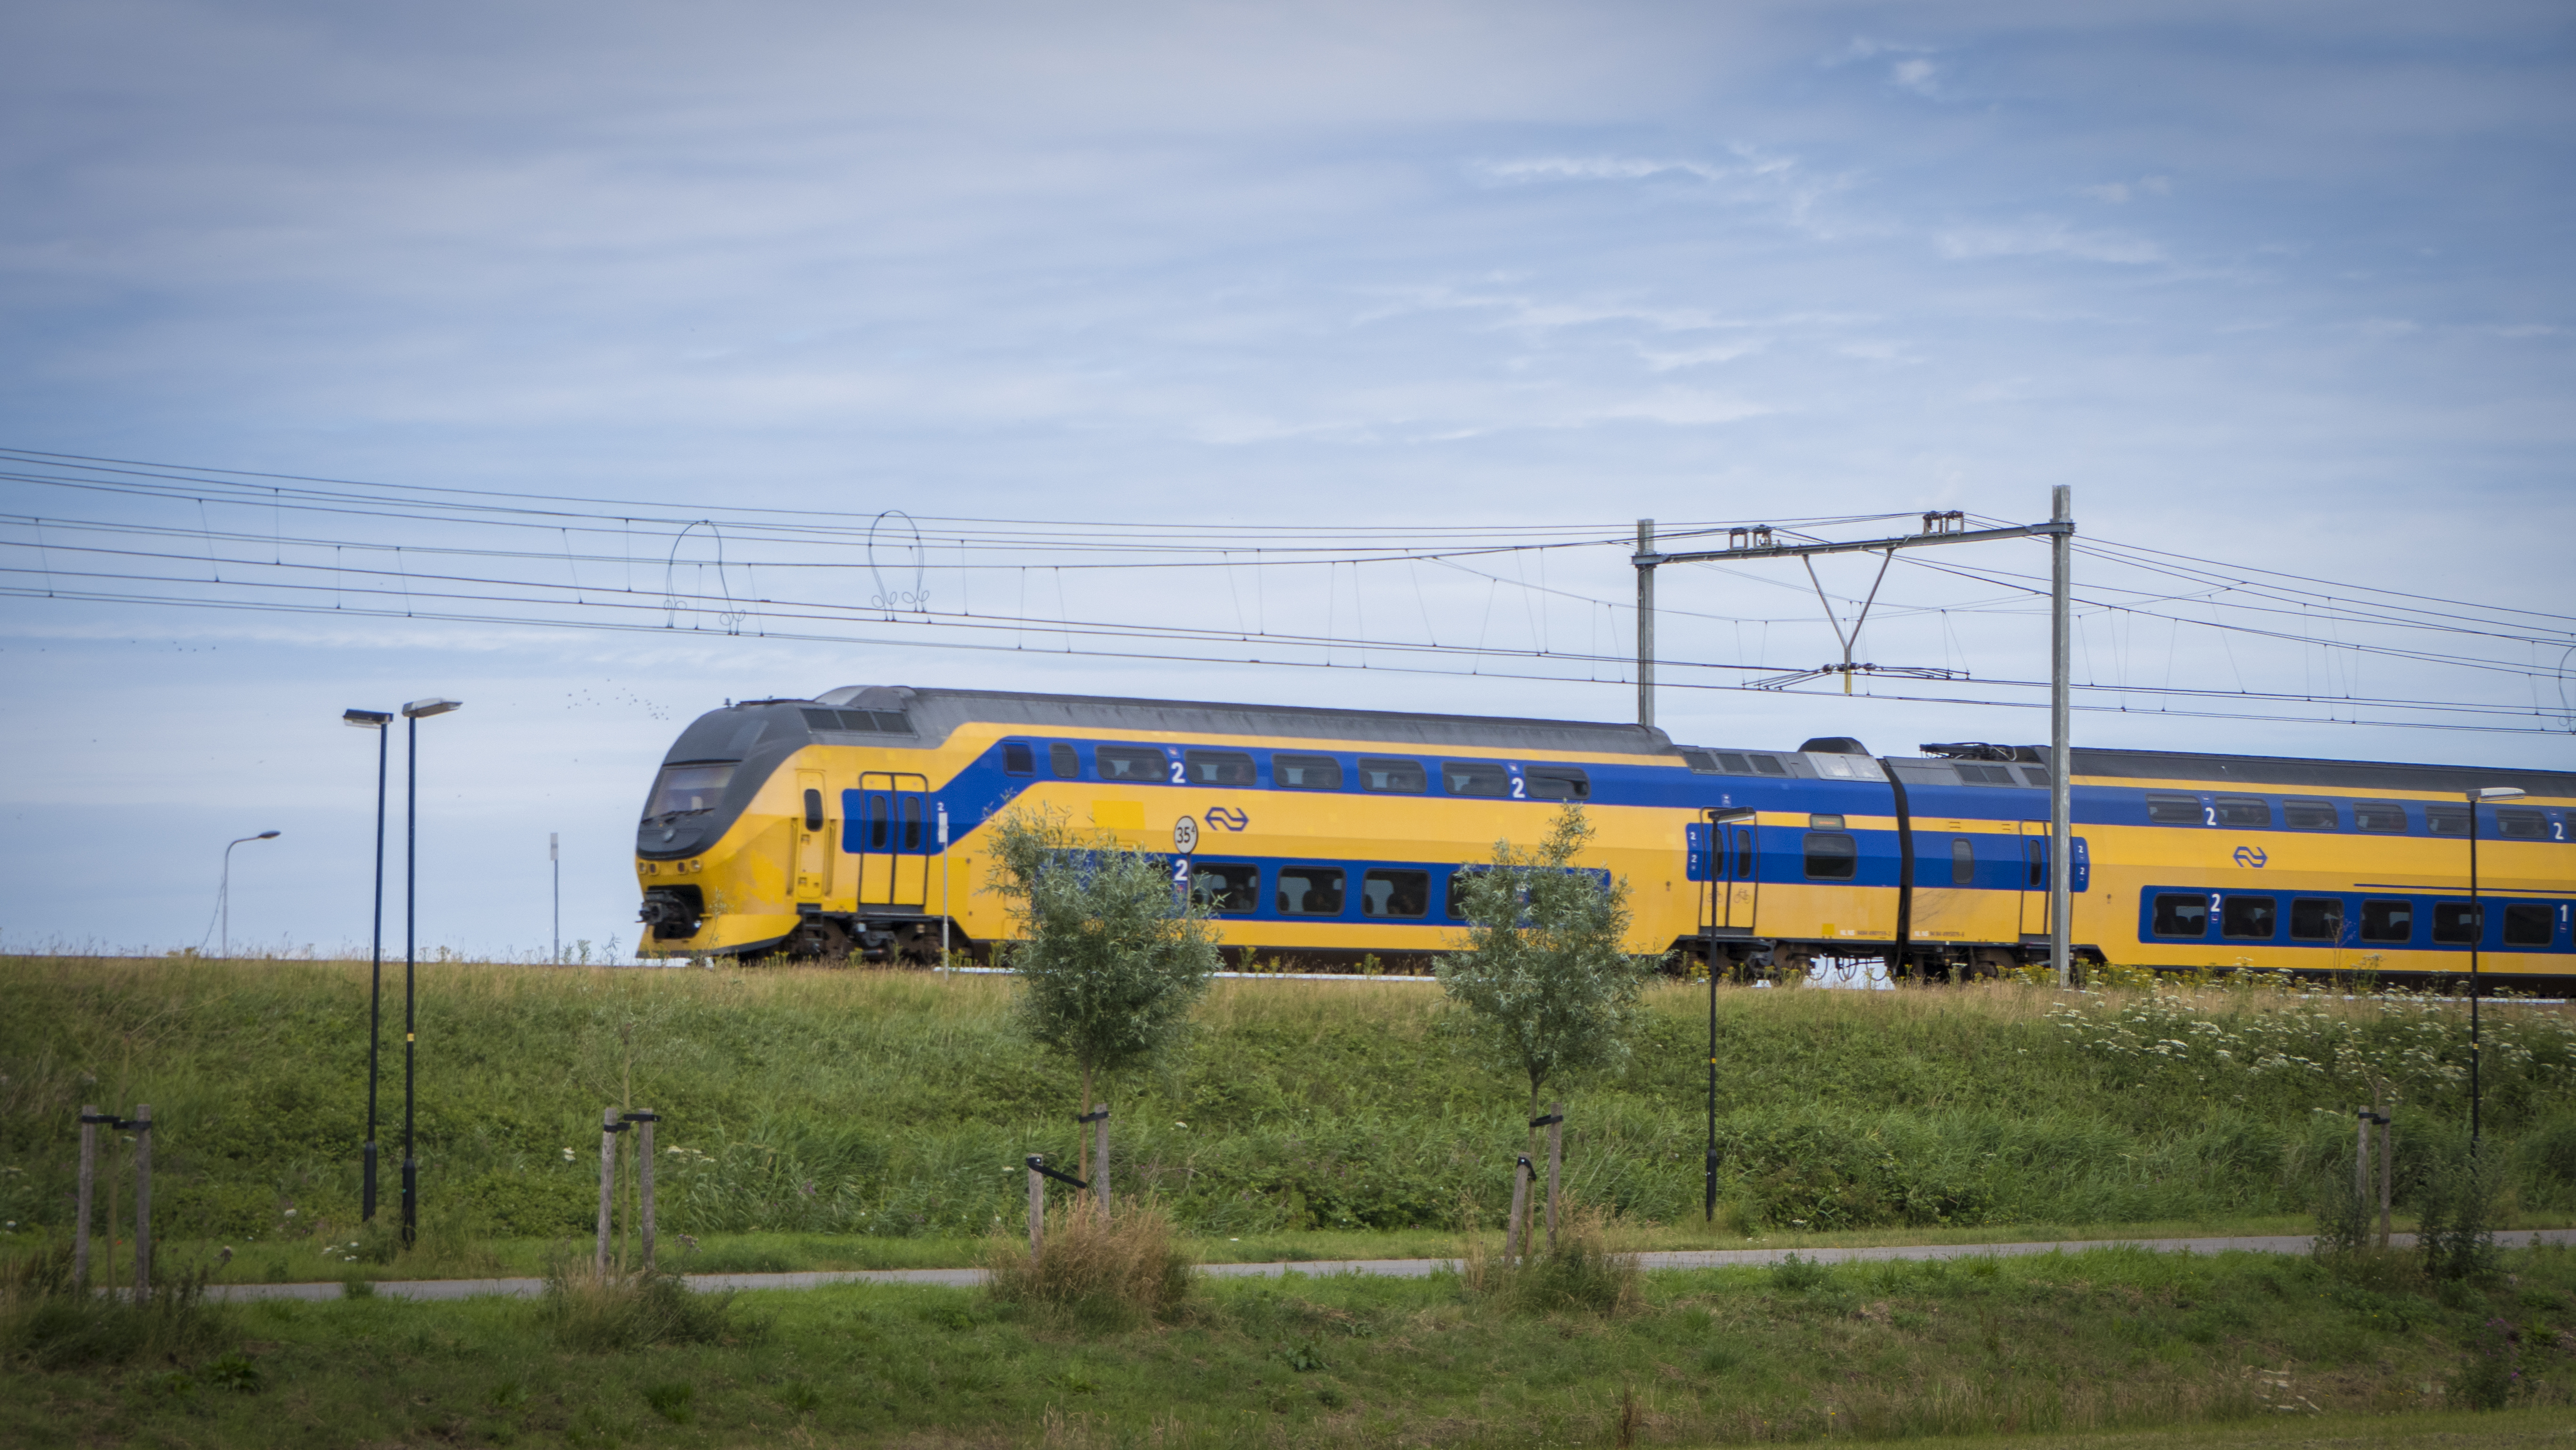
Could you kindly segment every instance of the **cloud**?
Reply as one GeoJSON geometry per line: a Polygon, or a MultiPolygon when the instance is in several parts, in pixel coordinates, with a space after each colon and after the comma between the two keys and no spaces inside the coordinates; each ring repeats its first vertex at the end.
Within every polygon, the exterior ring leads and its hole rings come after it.
{"type": "Polygon", "coordinates": [[[2110,204],[2125,204],[2135,195],[2168,196],[2171,192],[2170,178],[2163,176],[2147,176],[2135,182],[2112,182],[2078,188],[2082,194],[2110,204]]]}
{"type": "Polygon", "coordinates": [[[1976,224],[1956,226],[1938,232],[1933,240],[1942,257],[1957,261],[2055,255],[2120,265],[2143,265],[2167,261],[2167,253],[2158,243],[2114,232],[2079,230],[2060,220],[2043,218],[2003,224],[1976,224]]]}

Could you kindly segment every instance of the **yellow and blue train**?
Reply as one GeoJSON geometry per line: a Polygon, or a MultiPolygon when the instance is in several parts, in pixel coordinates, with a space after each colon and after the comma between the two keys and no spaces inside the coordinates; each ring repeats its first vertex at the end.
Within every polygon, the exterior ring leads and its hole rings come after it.
{"type": "MultiPolygon", "coordinates": [[[[1795,750],[1694,747],[1636,725],[893,687],[849,687],[808,699],[733,702],[692,722],[667,754],[639,824],[636,860],[648,954],[855,957],[889,963],[987,957],[1010,923],[989,882],[983,828],[1011,808],[1051,808],[1121,844],[1167,856],[1178,884],[1210,908],[1229,953],[1332,963],[1417,961],[1461,941],[1454,882],[1502,840],[1533,844],[1558,802],[1582,801],[1598,832],[1592,866],[1630,881],[1633,951],[1711,957],[1721,969],[1795,973],[1819,958],[1878,959],[1923,975],[1976,976],[2044,957],[2049,925],[2048,752],[2036,747],[1930,745],[1920,757],[1875,757],[1851,738],[1812,739],[1795,750]]],[[[2073,751],[2072,936],[2081,959],[2158,967],[2232,966],[2440,978],[2468,968],[2530,984],[2576,975],[2576,773],[2097,749],[2073,751]],[[2469,792],[2516,787],[2522,796],[2471,807],[2469,792]],[[2482,910],[2470,903],[2472,845],[2482,910]]]]}

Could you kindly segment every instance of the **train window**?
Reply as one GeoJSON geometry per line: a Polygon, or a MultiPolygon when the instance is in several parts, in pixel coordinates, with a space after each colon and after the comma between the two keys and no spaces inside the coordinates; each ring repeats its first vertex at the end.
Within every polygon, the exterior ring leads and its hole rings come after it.
{"type": "Polygon", "coordinates": [[[2205,937],[2208,924],[2208,898],[2196,894],[2162,894],[2154,898],[2153,933],[2160,936],[2205,937]]]}
{"type": "Polygon", "coordinates": [[[2204,822],[2203,808],[2198,798],[2193,796],[2149,793],[2146,798],[2149,823],[2172,825],[2198,825],[2204,822]]]}
{"type": "Polygon", "coordinates": [[[1960,762],[1955,767],[1963,781],[1973,784],[2012,786],[2018,783],[2010,769],[2006,766],[1960,762]]]}
{"type": "Polygon", "coordinates": [[[1081,772],[1079,754],[1071,744],[1055,743],[1048,746],[1051,771],[1056,778],[1079,779],[1081,772]]]}
{"type": "Polygon", "coordinates": [[[1095,762],[1099,779],[1106,781],[1150,782],[1159,783],[1167,780],[1169,776],[1162,753],[1156,750],[1103,745],[1095,749],[1095,762]]]}
{"type": "Polygon", "coordinates": [[[1464,920],[1466,915],[1463,893],[1474,877],[1487,868],[1470,866],[1459,868],[1451,872],[1447,882],[1445,907],[1446,915],[1453,920],[1464,920]]]}
{"type": "Polygon", "coordinates": [[[1371,869],[1364,873],[1362,910],[1365,916],[1379,917],[1419,918],[1427,914],[1430,891],[1428,871],[1414,870],[1371,869]]]}
{"type": "Polygon", "coordinates": [[[2403,900],[2364,900],[2358,935],[2360,941],[2374,943],[2403,943],[2411,940],[2413,903],[2403,900]]]}
{"type": "Polygon", "coordinates": [[[905,795],[900,798],[902,851],[910,853],[920,853],[924,844],[924,826],[921,799],[917,796],[905,795]]]}
{"type": "Polygon", "coordinates": [[[1756,774],[1785,777],[1791,773],[1776,757],[1768,755],[1749,755],[1747,759],[1756,774]]]}
{"type": "Polygon", "coordinates": [[[2429,805],[2424,808],[2429,833],[2439,836],[2453,835],[2466,837],[2469,833],[2471,818],[2469,808],[2465,806],[2456,807],[2429,805]]]}
{"type": "Polygon", "coordinates": [[[1685,765],[1694,773],[1718,773],[1719,766],[1710,752],[1695,750],[1684,750],[1679,753],[1685,765]]]}
{"type": "Polygon", "coordinates": [[[1028,743],[1010,742],[1003,745],[1004,768],[1007,775],[1026,776],[1034,774],[1034,757],[1032,748],[1028,743]]]}
{"type": "Polygon", "coordinates": [[[2268,828],[2272,822],[2270,805],[2262,799],[2243,796],[2218,796],[2214,802],[2215,823],[2222,826],[2268,828]]]}
{"type": "Polygon", "coordinates": [[[2401,804],[2388,801],[2360,801],[2355,803],[2354,812],[2355,829],[2363,832],[2402,833],[2408,829],[2407,817],[2401,804]]]}
{"type": "Polygon", "coordinates": [[[2026,888],[2034,890],[2046,889],[2049,885],[2047,873],[2047,843],[2044,839],[2024,838],[2023,842],[2026,871],[2026,888]]]}
{"type": "Polygon", "coordinates": [[[1362,757],[1359,762],[1359,783],[1365,792],[1419,794],[1427,789],[1427,774],[1419,762],[1412,760],[1362,757]]]}
{"type": "Polygon", "coordinates": [[[2444,944],[2467,944],[2478,940],[2477,909],[2471,902],[2443,901],[2434,903],[2432,914],[2432,941],[2444,944]]]}
{"type": "Polygon", "coordinates": [[[2337,830],[2340,824],[2337,810],[2333,802],[2293,798],[2282,801],[2283,823],[2287,828],[2301,830],[2337,830]]]}
{"type": "Polygon", "coordinates": [[[1591,785],[1587,773],[1577,768],[1560,766],[1536,766],[1524,771],[1529,798],[1543,800],[1589,800],[1591,795],[1591,785]]]}
{"type": "Polygon", "coordinates": [[[2276,902],[2274,898],[2261,896],[2230,896],[2224,897],[2221,915],[2221,929],[2223,938],[2269,940],[2275,935],[2277,924],[2276,902]]]}
{"type": "Polygon", "coordinates": [[[1511,783],[1507,769],[1500,762],[1443,762],[1441,768],[1444,793],[1453,796],[1499,797],[1510,793],[1511,783]]]}
{"type": "Polygon", "coordinates": [[[1343,910],[1345,874],[1340,868],[1304,866],[1293,866],[1279,869],[1276,897],[1278,911],[1284,914],[1339,916],[1343,910]]]}
{"type": "Polygon", "coordinates": [[[2499,837],[2514,839],[2543,839],[2547,835],[2545,814],[2536,810],[2504,808],[2495,811],[2496,833],[2499,837]]]}
{"type": "Polygon", "coordinates": [[[884,852],[890,848],[891,828],[887,795],[871,794],[867,800],[869,850],[884,852]]]}
{"type": "Polygon", "coordinates": [[[804,826],[808,830],[818,830],[822,827],[824,810],[821,790],[807,788],[803,793],[804,826]]]}
{"type": "Polygon", "coordinates": [[[1247,863],[1219,862],[1194,862],[1191,875],[1191,895],[1194,903],[1209,911],[1221,914],[1251,913],[1258,909],[1260,888],[1258,867],[1247,863]]]}
{"type": "Polygon", "coordinates": [[[2296,898],[2292,903],[2289,933],[2293,940],[2322,941],[2341,940],[2343,929],[2343,901],[2339,898],[2296,898]]]}
{"type": "Polygon", "coordinates": [[[2548,946],[2553,936],[2553,910],[2548,904],[2508,904],[2504,909],[2503,941],[2506,946],[2548,946]]]}
{"type": "Polygon", "coordinates": [[[1857,852],[1855,837],[1841,832],[1809,831],[1804,837],[1804,867],[1807,878],[1847,880],[1856,876],[1857,852]]]}
{"type": "Polygon", "coordinates": [[[1186,777],[1190,784],[1241,787],[1252,787],[1257,783],[1253,757],[1247,753],[1226,751],[1186,750],[1183,757],[1186,777]]]}
{"type": "Polygon", "coordinates": [[[648,802],[646,817],[666,816],[712,810],[716,807],[736,767],[733,763],[667,765],[662,768],[648,802]]]}
{"type": "Polygon", "coordinates": [[[1749,829],[1739,829],[1735,832],[1736,844],[1736,868],[1735,879],[1749,881],[1757,878],[1757,862],[1754,833],[1749,829]]]}
{"type": "Polygon", "coordinates": [[[1282,789],[1316,790],[1340,790],[1343,783],[1342,766],[1337,758],[1325,756],[1274,754],[1272,772],[1274,784],[1282,789]]]}
{"type": "Polygon", "coordinates": [[[1975,876],[1975,855],[1972,841],[1966,837],[1953,837],[1950,846],[1951,859],[1950,874],[1952,884],[1963,886],[1972,884],[1975,876]]]}

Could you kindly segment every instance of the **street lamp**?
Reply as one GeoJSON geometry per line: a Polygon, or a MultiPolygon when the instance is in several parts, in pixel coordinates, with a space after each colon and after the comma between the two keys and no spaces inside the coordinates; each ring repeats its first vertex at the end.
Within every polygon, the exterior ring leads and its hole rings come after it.
{"type": "Polygon", "coordinates": [[[379,772],[376,823],[374,901],[367,1080],[366,1130],[362,1151],[362,1222],[373,1222],[377,1195],[377,1132],[381,1005],[383,881],[387,767],[391,713],[358,709],[344,710],[344,724],[376,732],[379,744],[379,772]]]}
{"type": "Polygon", "coordinates": [[[416,899],[417,784],[417,726],[420,719],[457,710],[462,702],[434,697],[404,704],[400,709],[407,722],[406,956],[405,971],[405,1109],[401,1190],[402,1212],[401,1239],[407,1249],[417,1241],[417,1163],[414,1143],[416,1062],[416,997],[414,987],[416,899]]]}
{"type": "Polygon", "coordinates": [[[2481,995],[2479,967],[2484,934],[2483,910],[2480,901],[2477,846],[2478,838],[2478,806],[2482,803],[2523,797],[2526,791],[2515,787],[2486,787],[2465,792],[2469,810],[2470,913],[2471,921],[2471,998],[2472,1156],[2479,1152],[2481,1123],[2480,1040],[2479,1005],[2481,995]]]}
{"type": "Polygon", "coordinates": [[[223,866],[219,884],[219,914],[221,921],[221,945],[218,953],[223,957],[229,959],[229,853],[235,846],[252,841],[275,839],[282,833],[276,830],[268,830],[251,837],[239,838],[227,844],[223,858],[223,866]]]}

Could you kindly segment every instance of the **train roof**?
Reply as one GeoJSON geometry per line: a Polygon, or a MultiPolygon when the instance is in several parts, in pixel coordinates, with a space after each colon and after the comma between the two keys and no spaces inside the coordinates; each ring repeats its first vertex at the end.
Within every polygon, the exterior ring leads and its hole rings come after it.
{"type": "Polygon", "coordinates": [[[2536,769],[2092,748],[2074,747],[2075,774],[2080,777],[2147,780],[2199,781],[2250,788],[2373,789],[2459,794],[2485,787],[2518,786],[2533,796],[2576,797],[2576,773],[2536,769]]]}
{"type": "Polygon", "coordinates": [[[1041,730],[1048,727],[1328,739],[1434,746],[1523,748],[1534,751],[1645,755],[1672,755],[1673,743],[1661,729],[1631,724],[1243,704],[889,686],[850,686],[817,696],[814,703],[839,708],[904,713],[919,736],[934,741],[969,722],[999,723],[1041,730]]]}

